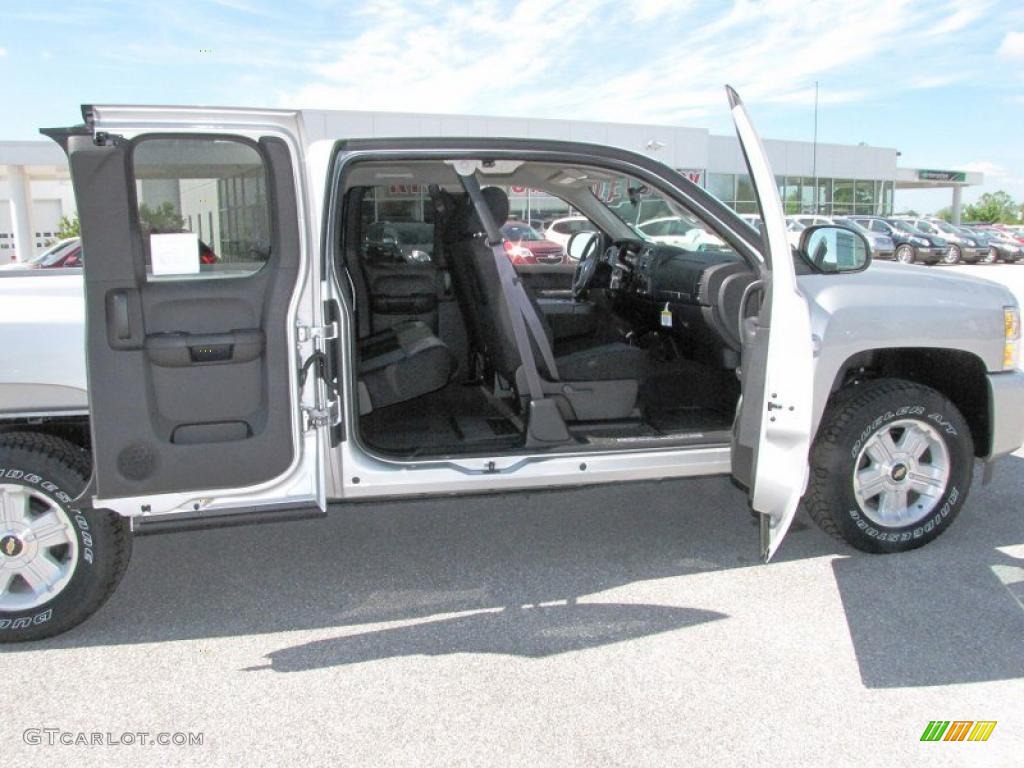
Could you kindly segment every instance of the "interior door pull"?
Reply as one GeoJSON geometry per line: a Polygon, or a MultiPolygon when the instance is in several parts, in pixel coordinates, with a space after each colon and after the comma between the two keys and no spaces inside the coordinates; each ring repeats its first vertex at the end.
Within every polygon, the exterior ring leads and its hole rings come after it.
{"type": "Polygon", "coordinates": [[[122,292],[116,292],[112,298],[112,316],[111,321],[112,329],[116,338],[120,340],[129,340],[131,337],[131,326],[129,312],[128,296],[122,292]]]}

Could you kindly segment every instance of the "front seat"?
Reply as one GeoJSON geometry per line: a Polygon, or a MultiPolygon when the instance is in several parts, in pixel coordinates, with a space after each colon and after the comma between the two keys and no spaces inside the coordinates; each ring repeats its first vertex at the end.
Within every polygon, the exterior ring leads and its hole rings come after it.
{"type": "MultiPolygon", "coordinates": [[[[538,371],[545,380],[545,394],[555,398],[566,421],[619,419],[634,415],[638,388],[648,369],[647,351],[622,343],[595,343],[589,347],[574,339],[575,351],[563,355],[555,348],[552,330],[529,287],[523,284],[526,295],[554,352],[557,375],[549,370],[535,340],[531,339],[533,355],[538,371]]],[[[453,284],[467,320],[471,337],[488,364],[508,382],[516,383],[517,392],[525,392],[523,363],[515,338],[493,251],[487,243],[484,228],[467,198],[456,211],[449,230],[456,233],[451,249],[453,284]]],[[[489,187],[480,191],[499,229],[508,220],[509,198],[501,189],[489,187]]]]}

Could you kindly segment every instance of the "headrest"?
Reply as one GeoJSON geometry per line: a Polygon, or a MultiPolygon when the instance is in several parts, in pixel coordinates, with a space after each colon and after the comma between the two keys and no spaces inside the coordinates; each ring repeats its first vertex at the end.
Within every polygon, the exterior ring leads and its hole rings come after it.
{"type": "MultiPolygon", "coordinates": [[[[508,195],[498,187],[487,187],[482,189],[481,193],[485,203],[489,209],[496,225],[500,229],[508,219],[510,205],[508,195]]],[[[467,197],[464,210],[465,216],[462,222],[464,232],[474,234],[483,232],[484,228],[477,215],[471,201],[467,197]]]]}

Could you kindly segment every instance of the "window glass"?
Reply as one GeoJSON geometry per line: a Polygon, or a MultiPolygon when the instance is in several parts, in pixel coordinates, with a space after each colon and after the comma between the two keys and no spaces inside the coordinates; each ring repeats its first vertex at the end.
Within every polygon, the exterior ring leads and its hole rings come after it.
{"type": "Polygon", "coordinates": [[[368,188],[363,197],[361,210],[362,256],[368,264],[428,263],[432,261],[434,246],[433,210],[426,189],[417,184],[395,184],[368,188]]]}
{"type": "Polygon", "coordinates": [[[712,195],[722,201],[728,203],[735,201],[735,174],[708,173],[707,176],[707,191],[712,195]]]}
{"type": "Polygon", "coordinates": [[[749,202],[756,203],[756,197],[754,191],[753,185],[748,175],[738,175],[736,178],[736,202],[749,202]]]}
{"type": "Polygon", "coordinates": [[[175,139],[156,138],[141,140],[134,149],[133,158],[139,225],[143,240],[148,278],[153,279],[184,279],[202,277],[242,277],[258,271],[270,258],[272,241],[267,193],[267,174],[263,159],[254,147],[238,140],[199,138],[175,139]]]}

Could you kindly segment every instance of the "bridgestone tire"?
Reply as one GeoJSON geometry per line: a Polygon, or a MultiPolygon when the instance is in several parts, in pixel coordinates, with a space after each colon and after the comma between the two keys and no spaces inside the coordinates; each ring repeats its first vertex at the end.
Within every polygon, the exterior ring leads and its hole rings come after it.
{"type": "Polygon", "coordinates": [[[935,539],[951,525],[967,498],[971,482],[974,458],[973,441],[967,424],[955,406],[940,393],[928,387],[900,379],[882,379],[847,387],[832,397],[811,451],[811,476],[804,504],[809,514],[824,531],[860,550],[872,553],[902,552],[920,547],[935,539]],[[861,507],[854,490],[854,471],[865,442],[886,425],[898,420],[919,421],[933,429],[948,451],[949,471],[945,489],[932,509],[922,519],[901,527],[888,526],[872,520],[861,507]]]}
{"type": "Polygon", "coordinates": [[[72,511],[68,503],[85,487],[91,468],[90,453],[68,441],[53,435],[30,432],[0,433],[0,483],[7,485],[22,485],[56,505],[68,518],[77,541],[77,554],[70,580],[49,600],[24,610],[0,610],[0,642],[6,643],[41,639],[62,633],[81,623],[98,609],[113,592],[126,570],[132,550],[132,537],[127,520],[112,513],[100,510],[72,511]]]}

